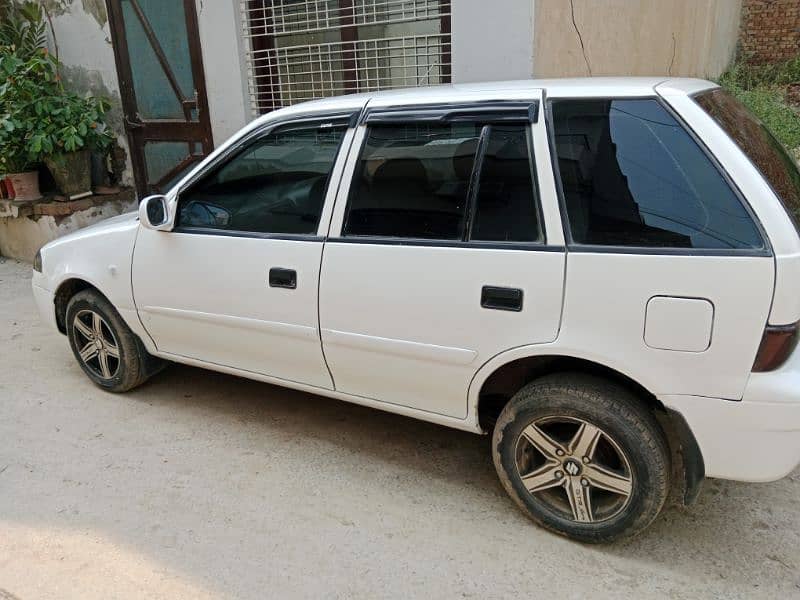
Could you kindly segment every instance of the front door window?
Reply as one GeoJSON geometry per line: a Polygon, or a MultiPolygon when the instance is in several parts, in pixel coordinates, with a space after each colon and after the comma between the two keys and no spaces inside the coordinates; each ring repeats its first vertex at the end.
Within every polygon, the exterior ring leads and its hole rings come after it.
{"type": "Polygon", "coordinates": [[[176,227],[183,229],[199,228],[270,234],[316,234],[329,179],[347,124],[328,123],[290,126],[268,134],[247,145],[236,156],[208,175],[187,191],[180,195],[176,227]]]}

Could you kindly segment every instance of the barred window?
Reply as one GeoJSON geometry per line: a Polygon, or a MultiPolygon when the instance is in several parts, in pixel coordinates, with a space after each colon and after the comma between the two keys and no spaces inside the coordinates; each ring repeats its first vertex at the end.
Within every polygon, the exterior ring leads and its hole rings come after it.
{"type": "Polygon", "coordinates": [[[247,62],[250,103],[253,114],[261,114],[310,99],[360,92],[448,83],[451,77],[450,0],[241,0],[243,34],[247,43],[247,62]]]}

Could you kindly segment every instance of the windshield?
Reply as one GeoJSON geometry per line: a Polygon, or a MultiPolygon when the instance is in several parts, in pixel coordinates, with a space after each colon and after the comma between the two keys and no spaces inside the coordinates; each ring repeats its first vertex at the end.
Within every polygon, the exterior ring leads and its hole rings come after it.
{"type": "Polygon", "coordinates": [[[698,103],[728,134],[761,172],[783,203],[799,231],[800,215],[800,173],[797,164],[784,147],[771,133],[762,122],[730,94],[720,88],[699,94],[695,99],[698,103]]]}

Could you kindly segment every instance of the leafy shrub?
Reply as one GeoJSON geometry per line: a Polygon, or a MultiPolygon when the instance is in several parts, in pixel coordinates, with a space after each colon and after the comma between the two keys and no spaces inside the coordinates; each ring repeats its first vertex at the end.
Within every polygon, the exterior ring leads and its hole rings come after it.
{"type": "Polygon", "coordinates": [[[114,136],[103,122],[103,116],[109,108],[108,100],[91,97],[83,97],[64,89],[57,71],[57,63],[46,49],[40,49],[29,58],[23,59],[16,52],[0,50],[0,172],[18,172],[32,168],[45,157],[53,154],[78,150],[86,147],[104,149],[113,142],[114,136]]]}
{"type": "Polygon", "coordinates": [[[800,148],[800,108],[792,106],[787,100],[786,85],[800,81],[800,54],[794,59],[774,65],[753,65],[740,61],[731,66],[719,79],[719,84],[733,94],[764,122],[782,143],[792,150],[800,148]]]}
{"type": "Polygon", "coordinates": [[[4,47],[14,52],[21,58],[25,60],[32,57],[36,52],[45,47],[47,42],[43,11],[39,3],[30,1],[19,4],[10,2],[7,0],[0,11],[0,47],[4,47]]]}

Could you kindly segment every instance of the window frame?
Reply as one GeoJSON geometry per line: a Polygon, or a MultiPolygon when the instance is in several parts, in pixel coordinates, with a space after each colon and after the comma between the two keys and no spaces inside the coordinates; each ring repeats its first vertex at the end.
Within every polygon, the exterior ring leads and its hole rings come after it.
{"type": "Polygon", "coordinates": [[[564,247],[549,245],[543,210],[536,155],[534,149],[534,125],[539,119],[540,103],[536,100],[478,101],[465,103],[400,105],[365,109],[359,123],[365,130],[360,146],[352,159],[354,169],[349,181],[339,236],[327,238],[331,242],[341,243],[437,247],[547,251],[564,251],[564,247]],[[480,126],[480,135],[469,183],[464,222],[460,239],[449,239],[356,235],[346,234],[347,222],[358,185],[359,169],[368,141],[371,127],[389,126],[419,123],[441,124],[470,122],[480,126]],[[474,184],[479,177],[492,124],[502,125],[517,122],[525,125],[528,160],[532,183],[532,200],[539,224],[539,241],[494,241],[470,239],[477,204],[479,188],[474,184]]]}
{"type": "Polygon", "coordinates": [[[174,194],[174,224],[170,232],[182,234],[212,235],[228,237],[309,241],[324,241],[325,237],[318,233],[337,163],[347,158],[348,148],[344,143],[347,132],[355,128],[362,109],[343,111],[329,111],[303,115],[294,115],[281,119],[272,120],[246,133],[215,157],[181,186],[174,194]],[[300,234],[292,233],[271,233],[240,230],[230,230],[200,227],[182,226],[177,222],[183,195],[193,189],[196,184],[225,166],[242,154],[263,138],[284,129],[321,122],[334,122],[345,126],[345,132],[336,151],[323,196],[324,200],[317,226],[317,232],[300,234]]]}
{"type": "Polygon", "coordinates": [[[544,109],[546,128],[552,168],[565,242],[569,252],[584,253],[644,255],[713,256],[732,256],[773,257],[773,251],[763,226],[748,201],[726,169],[689,124],[659,95],[627,96],[623,95],[615,96],[560,96],[547,99],[544,109]],[[656,101],[678,124],[690,137],[713,166],[745,210],[753,223],[762,241],[762,248],[680,248],[641,246],[584,244],[573,240],[558,161],[553,110],[554,103],[576,101],[614,101],[617,100],[631,101],[640,100],[656,101]]]}

